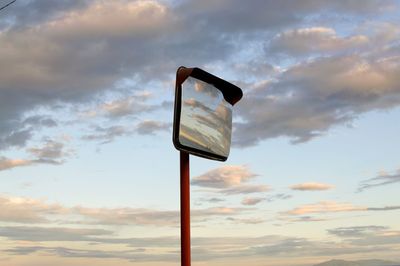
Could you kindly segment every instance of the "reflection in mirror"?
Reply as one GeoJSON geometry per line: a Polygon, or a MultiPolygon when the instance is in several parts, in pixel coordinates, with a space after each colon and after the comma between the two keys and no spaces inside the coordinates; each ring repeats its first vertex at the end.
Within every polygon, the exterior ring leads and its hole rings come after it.
{"type": "Polygon", "coordinates": [[[232,116],[232,105],[225,100],[221,91],[212,85],[191,77],[188,77],[182,85],[182,90],[181,113],[179,131],[179,141],[182,145],[228,158],[230,148],[231,138],[232,116]]]}

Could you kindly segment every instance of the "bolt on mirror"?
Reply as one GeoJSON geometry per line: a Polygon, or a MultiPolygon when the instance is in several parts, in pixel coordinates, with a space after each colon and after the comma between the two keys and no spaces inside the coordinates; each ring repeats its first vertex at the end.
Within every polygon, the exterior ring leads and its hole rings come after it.
{"type": "Polygon", "coordinates": [[[180,67],[177,71],[176,79],[174,120],[173,133],[173,142],[176,149],[195,155],[215,160],[224,161],[228,158],[231,142],[232,120],[232,106],[241,99],[243,94],[240,88],[205,71],[198,68],[192,68],[180,67]]]}

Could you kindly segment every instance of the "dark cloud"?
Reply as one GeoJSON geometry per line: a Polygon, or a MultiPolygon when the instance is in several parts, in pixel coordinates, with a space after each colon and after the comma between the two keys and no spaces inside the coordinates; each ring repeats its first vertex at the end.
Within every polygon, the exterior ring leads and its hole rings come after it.
{"type": "Polygon", "coordinates": [[[106,235],[110,235],[114,232],[102,229],[92,229],[76,228],[54,227],[39,227],[17,226],[13,227],[0,227],[0,236],[8,238],[13,240],[30,241],[38,242],[51,241],[83,241],[88,242],[97,240],[93,236],[97,237],[106,235]]]}
{"type": "Polygon", "coordinates": [[[215,197],[205,198],[207,197],[203,197],[196,200],[196,205],[202,205],[204,203],[218,203],[223,202],[226,200],[224,199],[215,197]]]}
{"type": "Polygon", "coordinates": [[[251,185],[243,184],[245,185],[236,186],[225,189],[220,190],[219,192],[223,194],[229,195],[242,194],[246,194],[259,193],[266,192],[271,190],[269,186],[265,185],[251,185]]]}
{"type": "Polygon", "coordinates": [[[360,237],[373,233],[380,232],[388,229],[388,227],[382,226],[377,226],[371,225],[373,226],[361,226],[345,227],[341,227],[333,229],[329,229],[328,232],[329,233],[336,236],[345,238],[360,237]]]}
{"type": "Polygon", "coordinates": [[[170,131],[171,125],[170,123],[166,123],[158,121],[148,120],[140,122],[138,125],[137,125],[135,130],[138,134],[143,135],[153,135],[157,132],[162,131],[170,131]]]}
{"type": "Polygon", "coordinates": [[[94,133],[88,134],[82,136],[82,139],[86,140],[99,141],[103,144],[109,143],[111,142],[117,137],[125,136],[133,134],[133,130],[128,127],[121,125],[116,125],[112,126],[104,127],[99,126],[95,126],[94,131],[94,133]]]}
{"type": "Polygon", "coordinates": [[[290,218],[287,217],[281,218],[281,220],[289,222],[314,222],[327,221],[327,219],[325,218],[309,216],[298,216],[300,217],[290,218]]]}
{"type": "Polygon", "coordinates": [[[34,165],[41,164],[45,164],[58,165],[64,163],[66,157],[70,155],[72,151],[66,151],[63,143],[58,141],[51,140],[47,140],[44,145],[36,147],[28,148],[27,151],[31,154],[31,158],[23,159],[11,159],[4,156],[0,156],[0,171],[14,168],[18,167],[34,165]]]}
{"type": "Polygon", "coordinates": [[[278,200],[284,200],[292,198],[292,195],[281,193],[277,193],[279,194],[275,194],[267,197],[266,199],[268,202],[272,202],[278,200]]]}
{"type": "Polygon", "coordinates": [[[214,203],[222,202],[226,200],[219,198],[209,198],[211,199],[205,199],[209,202],[214,203]]]}
{"type": "MultiPolygon", "coordinates": [[[[0,19],[0,29],[4,26],[11,26],[14,28],[19,28],[30,25],[34,24],[38,24],[43,22],[49,19],[59,16],[68,11],[82,8],[88,5],[92,0],[75,1],[63,0],[56,1],[48,0],[17,0],[7,11],[3,13],[0,19]]],[[[12,2],[3,0],[0,2],[2,6],[5,2],[12,2]]]]}
{"type": "Polygon", "coordinates": [[[400,66],[394,58],[367,59],[357,55],[324,58],[320,58],[310,62],[297,65],[282,73],[277,81],[265,84],[263,88],[248,92],[246,96],[238,105],[239,114],[245,121],[236,123],[236,130],[234,134],[234,143],[238,146],[247,146],[254,145],[264,139],[287,136],[295,143],[305,142],[315,137],[325,134],[332,126],[349,123],[361,114],[373,110],[384,110],[400,104],[400,91],[398,85],[399,81],[400,66]]]}
{"type": "Polygon", "coordinates": [[[82,140],[98,141],[102,144],[106,144],[114,141],[117,137],[130,136],[134,134],[145,135],[153,135],[158,132],[165,131],[169,131],[171,127],[171,124],[158,121],[150,120],[147,120],[140,122],[135,126],[126,126],[121,124],[103,127],[101,126],[94,126],[92,133],[86,134],[82,136],[82,140]]]}
{"type": "Polygon", "coordinates": [[[92,109],[87,110],[82,112],[82,117],[90,118],[99,117],[103,117],[113,119],[113,120],[127,116],[136,115],[147,112],[153,111],[163,107],[160,105],[152,105],[145,102],[152,97],[151,93],[145,92],[146,91],[132,95],[125,95],[122,97],[110,101],[106,101],[96,106],[92,109]]]}
{"type": "Polygon", "coordinates": [[[376,177],[365,180],[360,183],[357,192],[361,192],[365,190],[373,188],[392,184],[399,183],[400,181],[400,170],[395,173],[391,174],[387,173],[382,173],[377,176],[376,177]]]}
{"type": "MultiPolygon", "coordinates": [[[[170,21],[175,15],[169,16],[167,8],[161,4],[154,2],[132,2],[116,1],[112,3],[99,2],[95,5],[72,5],[76,12],[68,13],[68,7],[62,7],[62,3],[72,3],[68,1],[61,1],[58,5],[50,1],[48,6],[61,11],[57,18],[51,16],[37,24],[30,24],[17,30],[13,28],[3,31],[0,37],[0,56],[2,60],[0,67],[0,77],[2,81],[0,88],[0,120],[2,124],[0,128],[0,139],[10,138],[17,132],[15,128],[21,128],[19,120],[25,112],[30,111],[39,106],[50,106],[57,102],[65,103],[69,102],[74,103],[91,101],[100,92],[114,88],[115,83],[124,78],[134,78],[134,75],[146,72],[145,68],[164,57],[158,57],[154,52],[161,50],[151,45],[156,45],[157,41],[163,38],[163,31],[168,32],[170,21]],[[26,49],[27,44],[36,49],[26,49]],[[152,14],[145,19],[141,19],[147,14],[152,14]],[[128,4],[130,8],[123,8],[128,4]]],[[[30,1],[31,10],[36,10],[41,13],[45,11],[47,1],[30,1]]],[[[120,115],[128,110],[115,106],[109,110],[111,115],[120,115]]],[[[25,135],[25,142],[19,141],[23,146],[31,135],[25,135]]]]}
{"type": "Polygon", "coordinates": [[[135,248],[141,248],[143,249],[159,247],[179,247],[179,239],[176,237],[158,237],[136,238],[120,238],[114,237],[114,231],[102,229],[79,228],[65,227],[43,227],[21,226],[9,226],[5,227],[0,227],[0,236],[13,240],[36,242],[79,242],[111,244],[123,244],[135,248]]]}
{"type": "Polygon", "coordinates": [[[36,115],[28,117],[21,123],[28,125],[38,127],[38,126],[47,127],[56,127],[58,124],[55,120],[48,116],[40,115],[36,115]]]}
{"type": "Polygon", "coordinates": [[[303,28],[286,31],[277,35],[266,48],[268,54],[275,56],[281,54],[292,56],[299,56],[321,54],[340,53],[344,51],[349,52],[353,52],[362,48],[366,48],[370,41],[368,37],[364,35],[357,35],[346,37],[342,37],[338,36],[335,30],[331,28],[319,27],[312,27],[310,28],[303,28]]]}
{"type": "Polygon", "coordinates": [[[308,14],[323,12],[339,12],[343,15],[351,15],[371,13],[377,13],[381,10],[394,5],[392,1],[369,0],[362,3],[355,1],[331,1],[327,0],[321,1],[310,0],[300,1],[295,1],[285,0],[277,2],[272,0],[258,0],[254,1],[249,5],[239,0],[230,1],[222,0],[214,1],[209,0],[205,1],[187,1],[183,5],[178,7],[178,11],[192,20],[191,27],[208,27],[210,31],[233,33],[239,33],[252,31],[259,32],[268,29],[272,29],[287,26],[302,21],[308,14]]]}
{"type": "MultiPolygon", "coordinates": [[[[30,116],[24,119],[9,119],[9,117],[5,118],[0,123],[2,123],[4,127],[0,127],[0,150],[24,147],[33,136],[35,132],[43,128],[53,127],[57,126],[57,122],[51,118],[47,116],[39,115],[33,115],[35,116],[30,116]]],[[[5,115],[9,114],[7,111],[5,115]]],[[[0,119],[2,115],[0,112],[0,119]]],[[[2,100],[0,98],[0,103],[2,100]]],[[[2,108],[0,105],[0,109],[2,108]]],[[[0,93],[1,95],[1,88],[0,93]]]]}
{"type": "Polygon", "coordinates": [[[177,261],[179,258],[178,254],[170,253],[158,253],[146,254],[144,249],[135,249],[116,251],[103,250],[89,249],[76,249],[61,247],[54,247],[34,246],[29,247],[15,247],[10,249],[4,250],[8,253],[15,255],[28,255],[32,254],[36,252],[43,252],[48,255],[67,258],[89,258],[112,259],[120,259],[127,260],[131,262],[146,261],[177,261]]]}
{"type": "Polygon", "coordinates": [[[339,237],[343,239],[347,243],[357,246],[361,247],[366,246],[378,246],[399,245],[400,243],[400,231],[395,231],[388,227],[382,226],[371,225],[369,226],[339,227],[340,228],[329,229],[328,233],[339,237]]]}
{"type": "MultiPolygon", "coordinates": [[[[0,139],[3,147],[24,146],[32,136],[33,131],[21,131],[21,118],[26,112],[31,111],[40,106],[51,106],[57,104],[90,102],[105,91],[115,91],[119,81],[128,80],[135,84],[134,88],[171,79],[178,65],[203,66],[226,61],[247,48],[249,42],[264,42],[260,39],[278,30],[302,21],[309,15],[325,12],[339,12],[343,15],[353,16],[378,13],[394,3],[387,1],[365,1],[361,4],[355,1],[342,1],[338,2],[309,0],[300,2],[286,1],[256,1],[250,5],[242,1],[185,1],[181,3],[169,4],[153,1],[80,1],[20,0],[8,9],[0,19],[1,34],[0,39],[0,59],[0,78],[3,82],[0,86],[0,139]],[[18,133],[26,133],[13,142],[18,133]]],[[[109,115],[118,117],[137,111],[147,111],[148,107],[122,101],[108,106],[109,115]]],[[[309,138],[309,130],[294,129],[290,127],[286,130],[271,135],[285,135],[309,138]]],[[[262,132],[260,136],[241,140],[239,145],[253,144],[260,139],[271,136],[262,132]]],[[[315,130],[326,130],[329,126],[319,125],[315,130]]],[[[259,62],[260,69],[264,69],[265,62],[259,62]]],[[[254,63],[252,73],[260,72],[254,69],[254,63]]],[[[241,124],[238,132],[243,132],[241,124]]]]}
{"type": "MultiPolygon", "coordinates": [[[[232,65],[232,69],[237,77],[239,78],[241,77],[243,81],[248,77],[256,78],[263,80],[267,77],[279,75],[279,71],[278,67],[273,65],[269,63],[264,62],[262,59],[258,58],[259,59],[253,59],[249,61],[245,62],[235,63],[232,65]]],[[[252,84],[248,84],[241,82],[237,82],[238,86],[244,88],[248,88],[252,84]]]]}
{"type": "Polygon", "coordinates": [[[42,147],[38,147],[30,148],[28,150],[29,152],[40,160],[50,160],[61,159],[68,155],[68,151],[67,153],[64,148],[65,148],[63,143],[61,142],[56,141],[52,140],[48,140],[42,147]]]}
{"type": "Polygon", "coordinates": [[[33,135],[32,130],[33,132],[32,128],[26,128],[28,129],[18,130],[14,130],[6,131],[4,135],[0,137],[1,142],[0,143],[0,149],[5,149],[10,148],[21,147],[25,146],[28,141],[33,135]]]}
{"type": "Polygon", "coordinates": [[[396,210],[400,210],[400,206],[385,206],[383,207],[371,207],[367,208],[367,210],[372,211],[387,211],[396,210]]]}
{"type": "Polygon", "coordinates": [[[364,206],[360,206],[354,205],[350,203],[343,203],[332,201],[322,201],[317,203],[309,204],[302,205],[285,212],[281,212],[280,217],[281,221],[282,220],[293,222],[321,221],[329,219],[323,216],[330,215],[335,213],[358,212],[386,211],[392,211],[399,210],[400,206],[369,207],[364,206]]]}
{"type": "Polygon", "coordinates": [[[236,224],[257,224],[264,223],[265,221],[264,219],[260,218],[239,218],[229,217],[225,219],[229,221],[230,221],[236,224]]]}
{"type": "Polygon", "coordinates": [[[31,246],[19,247],[20,246],[4,250],[5,252],[10,253],[14,255],[29,255],[38,251],[44,250],[43,249],[43,247],[39,246],[31,246]]]}
{"type": "MultiPolygon", "coordinates": [[[[159,261],[161,257],[169,261],[177,261],[180,256],[176,256],[179,252],[179,238],[175,236],[148,238],[128,238],[108,237],[112,232],[100,229],[47,228],[33,227],[1,227],[0,235],[9,239],[14,240],[40,242],[47,242],[46,246],[37,245],[27,246],[16,246],[3,251],[15,255],[26,255],[41,251],[54,256],[64,257],[117,258],[132,261],[159,261]],[[63,241],[73,241],[95,243],[124,245],[124,247],[117,252],[106,249],[72,249],[61,246],[52,247],[49,242],[58,243],[63,241]],[[156,248],[161,248],[164,250],[156,252],[156,248]],[[166,258],[163,257],[168,254],[166,258]]],[[[345,238],[344,242],[322,241],[316,241],[305,238],[287,237],[275,235],[267,235],[256,237],[192,237],[192,248],[195,261],[206,261],[220,258],[251,257],[272,257],[276,258],[322,256],[329,258],[333,256],[351,254],[362,254],[366,252],[378,251],[391,253],[396,251],[395,247],[399,240],[397,235],[397,242],[391,236],[384,244],[381,239],[376,238],[377,234],[388,232],[386,228],[367,226],[362,229],[354,227],[353,230],[369,230],[375,232],[374,236],[362,234],[360,238],[353,238],[349,241],[345,238]],[[362,240],[373,240],[370,242],[358,242],[362,240]]],[[[226,218],[233,222],[244,222],[237,218],[226,218]]],[[[337,228],[332,232],[338,232],[346,228],[337,228]]],[[[253,219],[253,223],[260,222],[253,219]]]]}
{"type": "MultiPolygon", "coordinates": [[[[341,246],[334,242],[322,242],[313,241],[303,238],[288,238],[277,242],[273,244],[265,245],[261,245],[257,247],[253,247],[251,251],[255,255],[271,256],[282,257],[290,257],[313,256],[325,256],[329,258],[336,256],[350,254],[363,254],[369,252],[385,251],[384,247],[366,246],[361,247],[359,246],[341,246]]],[[[393,247],[386,250],[387,252],[394,251],[393,247]]]]}

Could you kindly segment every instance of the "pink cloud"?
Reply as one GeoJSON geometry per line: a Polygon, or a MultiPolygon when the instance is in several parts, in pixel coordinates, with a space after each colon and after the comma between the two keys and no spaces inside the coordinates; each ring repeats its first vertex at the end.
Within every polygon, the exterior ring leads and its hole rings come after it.
{"type": "Polygon", "coordinates": [[[248,205],[250,206],[255,205],[259,203],[265,199],[266,198],[255,197],[257,198],[249,198],[247,197],[243,199],[241,203],[244,205],[248,205]]]}
{"type": "Polygon", "coordinates": [[[292,190],[309,191],[315,191],[328,190],[334,188],[334,186],[329,184],[320,183],[312,182],[306,182],[308,183],[303,183],[294,185],[290,187],[292,190]]]}

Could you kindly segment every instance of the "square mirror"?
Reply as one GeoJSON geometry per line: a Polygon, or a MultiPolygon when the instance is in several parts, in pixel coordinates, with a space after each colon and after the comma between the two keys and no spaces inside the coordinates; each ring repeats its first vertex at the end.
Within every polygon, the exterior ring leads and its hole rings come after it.
{"type": "Polygon", "coordinates": [[[210,74],[197,68],[191,69],[182,67],[178,70],[177,77],[175,107],[173,140],[174,144],[177,149],[199,156],[216,160],[225,161],[228,157],[230,149],[232,126],[232,107],[235,102],[234,94],[239,92],[237,87],[210,74]]]}

